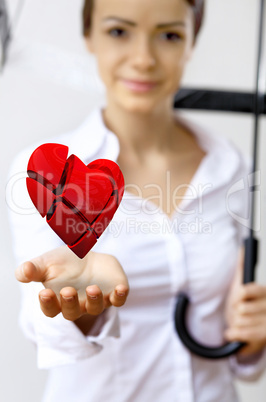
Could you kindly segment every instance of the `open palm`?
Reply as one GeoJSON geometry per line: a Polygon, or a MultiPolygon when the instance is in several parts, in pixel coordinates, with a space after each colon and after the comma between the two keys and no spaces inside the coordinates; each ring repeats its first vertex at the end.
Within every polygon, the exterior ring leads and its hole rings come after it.
{"type": "Polygon", "coordinates": [[[83,314],[88,313],[94,315],[98,315],[108,306],[113,305],[118,307],[124,304],[126,300],[129,288],[127,278],[121,266],[116,258],[110,255],[90,252],[83,259],[79,259],[76,255],[65,246],[63,246],[46,253],[25,263],[18,267],[15,273],[17,280],[26,283],[34,281],[37,282],[42,282],[45,288],[39,294],[41,308],[45,315],[53,317],[62,312],[65,318],[75,320],[83,314]]]}

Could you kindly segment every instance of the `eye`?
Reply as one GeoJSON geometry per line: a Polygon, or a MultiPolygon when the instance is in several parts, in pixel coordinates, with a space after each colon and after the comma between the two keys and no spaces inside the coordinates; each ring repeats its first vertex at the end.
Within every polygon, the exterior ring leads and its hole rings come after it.
{"type": "Polygon", "coordinates": [[[167,32],[162,34],[164,36],[165,36],[167,41],[174,42],[180,41],[182,38],[179,34],[171,32],[167,32]]]}
{"type": "Polygon", "coordinates": [[[125,30],[120,28],[112,28],[114,29],[110,29],[108,32],[109,35],[113,37],[120,37],[124,36],[125,32],[125,30]]]}

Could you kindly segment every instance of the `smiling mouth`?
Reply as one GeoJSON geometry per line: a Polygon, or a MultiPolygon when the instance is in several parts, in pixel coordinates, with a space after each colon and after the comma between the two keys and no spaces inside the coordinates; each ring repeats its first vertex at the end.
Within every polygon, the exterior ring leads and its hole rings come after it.
{"type": "Polygon", "coordinates": [[[148,81],[141,81],[125,80],[123,79],[122,81],[125,86],[132,91],[137,92],[146,92],[150,91],[155,88],[158,84],[159,83],[148,81]]]}

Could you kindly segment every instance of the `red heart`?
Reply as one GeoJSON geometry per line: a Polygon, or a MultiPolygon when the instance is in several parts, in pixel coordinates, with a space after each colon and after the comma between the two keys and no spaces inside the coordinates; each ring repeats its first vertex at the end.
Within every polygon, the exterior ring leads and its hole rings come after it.
{"type": "Polygon", "coordinates": [[[41,215],[46,218],[48,224],[78,257],[83,258],[95,244],[112,219],[121,201],[124,190],[124,178],[119,166],[113,161],[105,159],[97,159],[86,166],[81,160],[74,155],[68,156],[68,147],[60,144],[47,143],[40,146],[33,152],[29,160],[27,169],[28,177],[26,181],[29,194],[33,203],[41,215]]]}

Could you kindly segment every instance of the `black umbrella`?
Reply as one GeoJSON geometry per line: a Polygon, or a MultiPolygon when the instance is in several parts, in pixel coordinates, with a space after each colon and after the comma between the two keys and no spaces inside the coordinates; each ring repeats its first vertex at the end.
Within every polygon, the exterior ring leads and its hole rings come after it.
{"type": "MultiPolygon", "coordinates": [[[[265,52],[266,46],[263,47],[263,39],[265,14],[265,1],[261,0],[260,5],[260,14],[257,67],[256,90],[254,94],[237,92],[218,91],[191,89],[181,89],[175,97],[174,107],[179,108],[208,110],[227,111],[251,113],[254,115],[254,140],[253,151],[251,212],[250,213],[251,218],[250,223],[249,237],[244,242],[245,251],[243,284],[254,281],[255,271],[257,260],[258,241],[254,236],[255,194],[255,174],[257,167],[258,130],[259,116],[266,113],[265,74],[265,70],[266,66],[263,66],[263,51],[265,52]]],[[[223,358],[233,354],[240,350],[246,344],[241,342],[233,342],[227,343],[221,346],[211,347],[198,343],[189,333],[186,326],[186,313],[189,302],[188,296],[184,293],[178,294],[174,317],[176,329],[180,338],[185,346],[193,353],[202,357],[213,359],[223,358]]]]}

